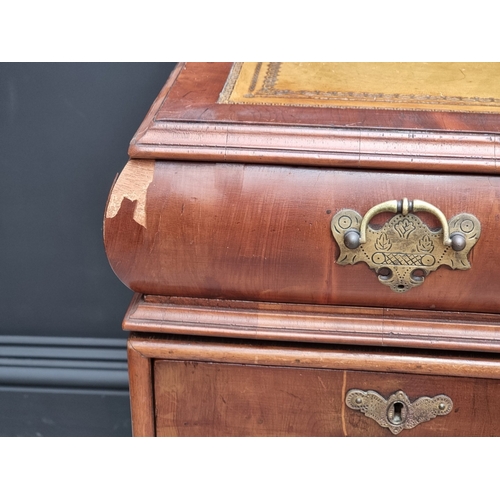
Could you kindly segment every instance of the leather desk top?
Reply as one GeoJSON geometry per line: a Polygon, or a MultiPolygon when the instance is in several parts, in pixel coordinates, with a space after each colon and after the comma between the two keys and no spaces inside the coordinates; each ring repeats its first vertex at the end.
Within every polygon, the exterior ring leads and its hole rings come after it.
{"type": "Polygon", "coordinates": [[[500,124],[500,98],[495,82],[500,70],[499,63],[454,63],[436,64],[394,63],[388,64],[342,63],[183,63],[176,68],[131,142],[129,153],[132,158],[146,158],[197,161],[214,161],[313,166],[332,166],[497,174],[500,124]]]}

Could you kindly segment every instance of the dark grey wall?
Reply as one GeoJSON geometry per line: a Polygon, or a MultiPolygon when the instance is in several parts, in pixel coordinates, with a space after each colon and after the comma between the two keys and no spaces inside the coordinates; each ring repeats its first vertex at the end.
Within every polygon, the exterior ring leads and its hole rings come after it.
{"type": "Polygon", "coordinates": [[[132,294],[116,279],[107,262],[102,244],[102,221],[106,199],[115,176],[126,163],[128,144],[172,70],[175,63],[97,64],[18,64],[2,63],[0,67],[0,221],[0,281],[3,292],[0,302],[1,334],[123,337],[120,323],[132,294]]]}
{"type": "MultiPolygon", "coordinates": [[[[44,391],[52,391],[51,402],[60,392],[57,381],[61,379],[68,414],[78,414],[79,405],[88,405],[90,390],[98,398],[99,391],[122,391],[122,403],[112,411],[123,412],[107,419],[108,424],[115,419],[122,430],[126,397],[125,333],[121,331],[121,322],[132,294],[113,274],[106,259],[102,239],[102,221],[106,200],[114,178],[126,164],[128,144],[176,63],[44,63],[26,64],[0,63],[0,290],[0,434],[19,435],[22,424],[18,419],[30,412],[29,435],[43,434],[31,420],[58,421],[55,415],[43,417],[48,407],[41,403],[44,391]],[[118,352],[117,365],[108,370],[115,382],[102,384],[89,372],[106,358],[98,349],[109,349],[110,345],[118,352]],[[36,395],[16,419],[20,390],[25,394],[31,390],[36,395]],[[70,346],[61,359],[49,345],[70,346]],[[86,393],[83,399],[71,395],[71,386],[86,393]],[[62,363],[68,370],[55,372],[54,363],[62,363]],[[49,387],[45,387],[42,380],[53,380],[49,387]],[[9,431],[9,426],[15,421],[17,430],[9,431]],[[95,347],[96,351],[82,349],[84,345],[95,347]],[[5,406],[7,399],[12,401],[11,409],[5,406]],[[32,385],[37,376],[42,383],[32,385]],[[111,344],[104,348],[100,339],[111,344]],[[16,350],[5,347],[16,344],[16,350]],[[114,369],[123,370],[118,376],[114,369]]],[[[51,428],[52,435],[88,435],[88,430],[65,423],[64,429],[51,428]]],[[[98,422],[88,423],[94,434],[106,433],[98,422]]],[[[94,414],[106,414],[106,407],[100,407],[94,414]]],[[[108,400],[117,400],[115,392],[108,400]]]]}

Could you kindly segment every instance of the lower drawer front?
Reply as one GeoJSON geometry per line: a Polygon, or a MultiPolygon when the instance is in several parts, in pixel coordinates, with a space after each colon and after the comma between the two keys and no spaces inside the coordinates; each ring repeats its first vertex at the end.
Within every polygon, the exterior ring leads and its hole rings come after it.
{"type": "Polygon", "coordinates": [[[422,396],[432,397],[443,394],[452,399],[453,407],[450,413],[421,423],[414,428],[401,430],[399,436],[500,436],[500,380],[357,371],[259,366],[201,362],[156,360],[154,364],[154,377],[156,432],[157,436],[393,436],[393,433],[359,411],[349,408],[344,401],[349,390],[375,391],[387,400],[396,391],[402,390],[412,403],[422,396]]]}

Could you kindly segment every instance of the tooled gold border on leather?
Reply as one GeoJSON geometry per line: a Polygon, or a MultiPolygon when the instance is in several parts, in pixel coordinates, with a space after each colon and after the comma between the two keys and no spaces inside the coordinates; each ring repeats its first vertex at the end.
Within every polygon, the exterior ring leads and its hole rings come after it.
{"type": "MultiPolygon", "coordinates": [[[[243,63],[241,62],[235,62],[232,66],[227,78],[226,82],[219,96],[218,103],[221,104],[228,104],[233,103],[230,99],[232,93],[235,85],[238,79],[243,63]]],[[[256,78],[255,73],[254,74],[254,78],[256,78]]]]}
{"type": "MultiPolygon", "coordinates": [[[[277,83],[282,62],[271,62],[268,66],[261,89],[255,90],[259,75],[262,69],[262,63],[257,63],[248,91],[243,97],[250,99],[267,98],[295,98],[330,101],[337,101],[339,104],[329,104],[325,106],[343,107],[341,104],[350,101],[364,102],[369,103],[374,101],[378,102],[429,105],[485,106],[492,107],[498,106],[500,111],[500,99],[492,98],[476,97],[420,95],[416,94],[390,94],[362,92],[322,91],[275,89],[277,83]]],[[[220,95],[218,102],[229,104],[253,104],[276,105],[286,105],[314,107],[325,107],[321,104],[306,104],[279,102],[281,103],[258,102],[250,103],[230,99],[244,63],[234,63],[232,67],[223,90],[220,95]]],[[[447,109],[438,111],[449,111],[474,112],[469,110],[455,110],[447,109]]],[[[401,109],[402,108],[391,107],[386,109],[401,109]]],[[[346,107],[358,108],[361,106],[350,106],[346,107]]]]}

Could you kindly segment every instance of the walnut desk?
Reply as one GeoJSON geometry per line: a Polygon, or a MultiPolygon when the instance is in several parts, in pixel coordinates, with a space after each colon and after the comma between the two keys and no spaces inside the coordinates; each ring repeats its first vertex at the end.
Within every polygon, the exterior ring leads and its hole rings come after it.
{"type": "Polygon", "coordinates": [[[130,159],[111,189],[104,220],[104,239],[108,259],[117,276],[136,293],[124,319],[123,327],[131,332],[128,346],[133,430],[136,436],[499,436],[500,427],[500,93],[494,84],[500,65],[495,63],[182,63],[174,71],[129,145],[130,159]]]}

